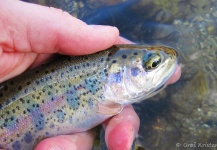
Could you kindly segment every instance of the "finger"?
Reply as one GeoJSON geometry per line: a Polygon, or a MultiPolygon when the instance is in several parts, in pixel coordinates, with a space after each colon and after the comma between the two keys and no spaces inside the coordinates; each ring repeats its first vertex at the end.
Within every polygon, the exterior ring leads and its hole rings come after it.
{"type": "Polygon", "coordinates": [[[38,66],[42,64],[47,62],[53,58],[54,58],[54,55],[48,54],[38,54],[34,61],[31,65],[30,68],[33,68],[38,66]]]}
{"type": "Polygon", "coordinates": [[[178,81],[178,80],[181,76],[181,70],[180,66],[177,65],[177,67],[174,73],[170,79],[168,80],[166,84],[172,84],[178,81]]]}
{"type": "Polygon", "coordinates": [[[24,71],[33,63],[37,56],[35,53],[2,53],[4,54],[0,55],[0,83],[9,79],[15,76],[20,74],[24,71]]]}
{"type": "Polygon", "coordinates": [[[92,130],[89,131],[80,133],[78,133],[71,135],[62,135],[50,138],[48,138],[42,141],[36,146],[35,150],[78,150],[87,150],[92,148],[90,147],[92,147],[95,135],[95,132],[92,130]]]}
{"type": "Polygon", "coordinates": [[[113,45],[117,40],[119,33],[117,28],[108,26],[94,26],[88,25],[80,20],[73,17],[67,13],[62,11],[58,9],[41,6],[20,1],[9,0],[7,1],[0,0],[0,14],[1,18],[0,27],[1,34],[0,41],[0,48],[5,52],[24,52],[47,53],[52,53],[57,52],[65,54],[76,55],[87,54],[95,52],[101,50],[105,49],[113,45]]]}
{"type": "MultiPolygon", "coordinates": [[[[33,68],[43,63],[48,60],[51,56],[52,55],[46,54],[41,54],[39,55],[38,55],[34,62],[31,66],[31,68],[33,68]]],[[[116,40],[115,44],[134,44],[134,43],[122,37],[118,37],[117,42],[116,40]]]]}
{"type": "Polygon", "coordinates": [[[128,106],[119,114],[108,120],[104,123],[105,131],[105,138],[107,146],[109,150],[120,150],[118,149],[126,150],[130,149],[137,133],[138,133],[140,121],[132,106],[128,106]]]}
{"type": "Polygon", "coordinates": [[[17,75],[21,73],[29,67],[36,60],[38,61],[36,53],[49,53],[49,54],[57,52],[64,54],[76,55],[93,53],[94,52],[105,49],[113,45],[117,39],[119,34],[117,29],[113,27],[93,26],[88,26],[83,22],[71,16],[67,13],[57,9],[31,4],[20,1],[16,1],[10,0],[6,1],[0,0],[0,20],[1,18],[0,26],[0,30],[1,34],[0,39],[0,82],[4,81],[17,75]],[[21,53],[25,51],[25,54],[21,53]]]}

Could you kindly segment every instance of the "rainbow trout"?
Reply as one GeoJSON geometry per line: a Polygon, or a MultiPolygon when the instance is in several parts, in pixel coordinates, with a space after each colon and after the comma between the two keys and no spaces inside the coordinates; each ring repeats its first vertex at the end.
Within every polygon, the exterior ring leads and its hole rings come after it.
{"type": "Polygon", "coordinates": [[[110,117],[120,112],[127,105],[146,99],[159,91],[165,84],[172,75],[176,69],[177,63],[177,52],[172,48],[161,46],[116,45],[104,51],[89,55],[83,56],[61,56],[48,63],[26,72],[12,79],[0,84],[0,148],[15,150],[33,149],[34,145],[44,138],[62,134],[66,134],[80,132],[88,130],[98,125],[110,117]]]}

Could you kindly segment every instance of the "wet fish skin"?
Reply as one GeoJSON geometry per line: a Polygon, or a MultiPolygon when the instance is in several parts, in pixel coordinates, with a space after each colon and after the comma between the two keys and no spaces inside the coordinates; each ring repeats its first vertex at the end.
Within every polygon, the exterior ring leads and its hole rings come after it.
{"type": "Polygon", "coordinates": [[[120,112],[124,106],[140,101],[147,98],[166,82],[170,78],[174,72],[177,64],[177,54],[174,49],[162,46],[154,46],[118,45],[98,53],[85,56],[61,56],[51,62],[28,71],[23,74],[5,82],[0,85],[0,148],[17,150],[22,149],[32,149],[34,145],[44,138],[51,137],[56,135],[73,133],[85,131],[94,127],[110,117],[120,112]],[[158,66],[150,69],[149,63],[160,58],[158,66]]]}

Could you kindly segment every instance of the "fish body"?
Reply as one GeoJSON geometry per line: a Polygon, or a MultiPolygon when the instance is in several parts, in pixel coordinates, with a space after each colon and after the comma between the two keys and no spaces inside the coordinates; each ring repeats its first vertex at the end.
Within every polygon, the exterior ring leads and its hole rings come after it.
{"type": "Polygon", "coordinates": [[[119,113],[125,106],[145,99],[158,92],[158,89],[165,84],[175,71],[177,64],[177,54],[175,50],[171,48],[162,46],[124,45],[117,45],[105,50],[97,53],[84,56],[61,56],[48,63],[28,71],[12,79],[0,84],[0,148],[12,150],[31,149],[41,140],[45,138],[55,136],[61,134],[69,134],[88,130],[96,126],[112,116],[119,113]]]}

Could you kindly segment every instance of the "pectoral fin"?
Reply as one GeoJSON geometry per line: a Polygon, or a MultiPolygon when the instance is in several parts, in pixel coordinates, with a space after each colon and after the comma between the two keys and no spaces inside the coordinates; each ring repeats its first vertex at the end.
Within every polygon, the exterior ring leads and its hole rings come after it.
{"type": "Polygon", "coordinates": [[[115,115],[121,112],[123,108],[123,106],[121,104],[113,102],[114,101],[110,101],[106,102],[100,103],[98,105],[98,113],[105,115],[115,115]]]}

